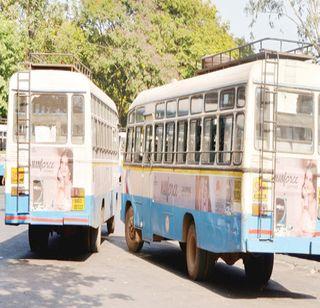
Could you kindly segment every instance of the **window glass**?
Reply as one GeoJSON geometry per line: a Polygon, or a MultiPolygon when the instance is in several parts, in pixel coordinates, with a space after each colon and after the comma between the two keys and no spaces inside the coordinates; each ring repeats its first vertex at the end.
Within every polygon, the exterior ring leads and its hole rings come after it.
{"type": "Polygon", "coordinates": [[[141,108],[137,108],[136,111],[136,123],[139,123],[144,122],[144,118],[145,108],[143,107],[139,107],[141,108]]]}
{"type": "Polygon", "coordinates": [[[204,129],[203,144],[202,159],[202,163],[207,164],[213,164],[215,160],[216,143],[217,133],[217,121],[216,117],[212,118],[205,118],[204,121],[204,129]]]}
{"type": "Polygon", "coordinates": [[[125,160],[128,162],[131,162],[132,157],[132,153],[133,137],[133,128],[129,128],[127,132],[126,150],[126,156],[125,160]]]}
{"type": "Polygon", "coordinates": [[[156,108],[155,114],[155,118],[158,119],[162,119],[164,118],[165,110],[165,103],[160,103],[158,104],[157,104],[155,108],[156,108]]]}
{"type": "Polygon", "coordinates": [[[203,109],[203,95],[197,95],[192,97],[191,98],[191,113],[194,114],[201,113],[203,109]]]}
{"type": "Polygon", "coordinates": [[[165,157],[164,159],[166,163],[172,163],[173,161],[174,153],[175,137],[174,139],[175,129],[175,123],[171,122],[173,123],[167,123],[166,126],[166,130],[165,149],[165,157]]]}
{"type": "Polygon", "coordinates": [[[167,101],[166,108],[166,117],[169,118],[175,117],[176,115],[177,104],[176,101],[169,101],[168,103],[167,101]]]}
{"type": "Polygon", "coordinates": [[[68,125],[67,126],[68,118],[68,112],[67,95],[57,94],[41,94],[37,95],[32,95],[32,113],[31,117],[32,127],[32,140],[36,143],[66,143],[67,139],[68,125]]]}
{"type": "Polygon", "coordinates": [[[143,128],[141,127],[136,127],[135,130],[135,142],[134,153],[135,151],[134,160],[136,162],[140,162],[142,161],[143,151],[142,147],[143,145],[143,128]]]}
{"type": "Polygon", "coordinates": [[[149,126],[146,126],[146,130],[145,145],[145,156],[144,161],[146,162],[150,162],[151,160],[152,145],[153,137],[153,127],[151,125],[147,125],[149,126]]]}
{"type": "Polygon", "coordinates": [[[17,133],[19,136],[19,142],[24,141],[26,141],[27,127],[26,123],[21,122],[18,126],[17,123],[17,112],[18,114],[19,119],[26,119],[27,117],[26,111],[27,105],[27,96],[21,96],[20,94],[18,98],[17,93],[14,97],[14,112],[15,110],[13,117],[13,140],[16,141],[17,139],[17,133]],[[18,105],[17,103],[18,100],[18,105]]]}
{"type": "Polygon", "coordinates": [[[73,95],[72,98],[72,125],[71,123],[72,129],[72,143],[77,144],[82,144],[84,141],[85,120],[84,113],[84,97],[81,95],[73,95]]]}
{"type": "Polygon", "coordinates": [[[211,92],[206,94],[205,95],[205,111],[208,112],[216,111],[218,106],[218,92],[211,92]]]}
{"type": "Polygon", "coordinates": [[[234,137],[233,160],[234,164],[241,164],[242,162],[243,148],[244,128],[244,114],[237,114],[236,118],[235,129],[234,137]]]}
{"type": "Polygon", "coordinates": [[[177,139],[178,137],[177,150],[178,154],[177,155],[177,162],[178,164],[182,164],[186,162],[187,141],[188,126],[188,122],[186,121],[181,121],[183,122],[178,122],[178,134],[177,139]]]}
{"type": "Polygon", "coordinates": [[[154,157],[154,161],[157,162],[161,162],[162,160],[163,142],[163,124],[159,124],[155,126],[155,136],[154,153],[155,151],[154,157]]]}
{"type": "Polygon", "coordinates": [[[235,89],[233,88],[231,89],[229,89],[221,91],[220,96],[220,108],[223,109],[231,109],[234,107],[235,103],[235,89]]]}
{"type": "Polygon", "coordinates": [[[245,87],[239,87],[237,90],[237,107],[244,107],[245,105],[245,99],[246,101],[245,92],[245,87]]]}
{"type": "Polygon", "coordinates": [[[178,104],[178,116],[187,116],[189,113],[189,98],[181,98],[183,99],[179,99],[178,104]]]}
{"type": "Polygon", "coordinates": [[[233,115],[228,115],[226,116],[220,116],[219,121],[219,163],[226,164],[230,164],[231,160],[232,142],[232,137],[233,119],[233,115]]]}
{"type": "Polygon", "coordinates": [[[129,124],[130,124],[134,123],[135,117],[135,111],[134,110],[130,112],[128,116],[128,120],[129,124]]]}
{"type": "Polygon", "coordinates": [[[190,127],[189,146],[188,150],[189,154],[189,158],[188,160],[190,164],[198,163],[200,159],[201,141],[201,121],[202,120],[199,119],[195,120],[191,120],[190,123],[190,127]]]}

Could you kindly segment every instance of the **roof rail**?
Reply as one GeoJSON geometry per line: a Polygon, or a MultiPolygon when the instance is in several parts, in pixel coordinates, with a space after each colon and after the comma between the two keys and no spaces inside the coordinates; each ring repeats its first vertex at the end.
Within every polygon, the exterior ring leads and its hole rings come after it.
{"type": "Polygon", "coordinates": [[[312,60],[314,59],[313,48],[312,44],[304,42],[300,42],[291,40],[275,38],[265,38],[253,42],[212,55],[205,56],[201,60],[201,69],[198,70],[197,75],[200,75],[214,71],[220,70],[225,68],[259,60],[269,58],[291,59],[303,61],[312,60]]]}
{"type": "Polygon", "coordinates": [[[90,79],[92,79],[92,73],[90,69],[82,63],[81,63],[77,57],[72,54],[66,53],[29,53],[29,65],[31,69],[49,69],[62,70],[73,71],[81,73],[85,75],[90,79]]]}

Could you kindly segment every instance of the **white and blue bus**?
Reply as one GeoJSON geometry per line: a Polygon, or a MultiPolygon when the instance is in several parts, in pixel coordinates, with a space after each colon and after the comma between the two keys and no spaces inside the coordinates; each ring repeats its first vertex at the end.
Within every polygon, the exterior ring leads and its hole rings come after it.
{"type": "Polygon", "coordinates": [[[170,239],[179,241],[181,248],[185,250],[188,274],[192,279],[199,280],[206,278],[209,266],[220,258],[230,265],[243,258],[247,278],[256,285],[263,286],[269,281],[272,272],[274,253],[320,254],[320,220],[319,201],[320,183],[318,179],[320,158],[320,122],[320,66],[306,61],[312,58],[303,54],[263,51],[243,60],[218,61],[225,58],[220,55],[212,68],[211,72],[141,92],[129,108],[122,194],[121,218],[125,225],[125,235],[129,250],[135,252],[141,250],[143,243],[170,239]]]}
{"type": "Polygon", "coordinates": [[[9,225],[28,224],[31,251],[41,252],[47,249],[49,233],[53,231],[63,234],[81,235],[81,242],[87,251],[95,252],[99,250],[101,239],[101,225],[107,221],[108,232],[113,233],[118,185],[118,116],[115,103],[101,90],[76,66],[69,66],[64,63],[55,65],[39,63],[30,65],[29,70],[16,73],[11,78],[9,91],[5,202],[5,223],[9,225]]]}

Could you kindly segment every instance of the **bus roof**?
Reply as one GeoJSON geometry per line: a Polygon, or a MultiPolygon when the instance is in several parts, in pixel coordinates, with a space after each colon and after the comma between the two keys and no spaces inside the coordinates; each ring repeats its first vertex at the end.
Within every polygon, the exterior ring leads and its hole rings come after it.
{"type": "MultiPolygon", "coordinates": [[[[38,92],[47,93],[51,92],[66,93],[86,93],[89,91],[102,101],[108,105],[111,109],[117,112],[116,106],[112,99],[99,88],[88,78],[84,75],[80,73],[76,72],[57,70],[31,70],[31,92],[38,92]]],[[[17,91],[17,72],[10,78],[10,90],[17,91]]],[[[28,82],[20,82],[20,91],[28,91],[28,82]]]]}
{"type": "MultiPolygon", "coordinates": [[[[174,81],[169,84],[143,91],[136,98],[131,105],[130,109],[134,108],[138,106],[153,102],[158,102],[162,101],[190,95],[197,93],[206,92],[215,89],[225,88],[239,84],[247,83],[252,77],[254,82],[261,82],[261,76],[262,60],[256,61],[236,66],[213,72],[179,81],[174,81]]],[[[308,85],[307,89],[320,90],[320,83],[318,80],[320,77],[320,66],[315,64],[293,60],[280,60],[280,64],[284,64],[284,68],[279,77],[279,84],[295,87],[300,84],[302,89],[304,85],[308,85]],[[319,74],[319,78],[315,78],[315,73],[319,74]]]]}

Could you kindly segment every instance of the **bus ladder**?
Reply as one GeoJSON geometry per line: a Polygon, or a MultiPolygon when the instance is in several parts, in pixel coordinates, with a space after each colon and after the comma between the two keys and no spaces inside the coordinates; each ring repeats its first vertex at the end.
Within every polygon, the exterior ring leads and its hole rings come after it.
{"type": "Polygon", "coordinates": [[[279,53],[272,51],[266,51],[264,60],[262,62],[262,67],[260,105],[260,124],[261,138],[260,157],[259,180],[259,209],[258,232],[258,236],[259,240],[273,241],[274,237],[276,220],[276,178],[275,180],[277,163],[277,130],[278,126],[277,117],[278,90],[279,84],[279,53]],[[263,221],[269,221],[270,225],[267,223],[263,224],[263,221]],[[265,111],[269,109],[269,113],[265,111]]]}
{"type": "Polygon", "coordinates": [[[31,107],[31,68],[30,64],[26,64],[26,70],[17,72],[17,89],[16,112],[16,128],[17,160],[16,164],[17,176],[17,192],[16,203],[17,213],[29,212],[30,208],[30,153],[31,131],[30,121],[31,107]],[[19,206],[22,198],[28,197],[28,208],[21,211],[19,206]],[[24,180],[20,182],[20,177],[24,179],[24,180]]]}

